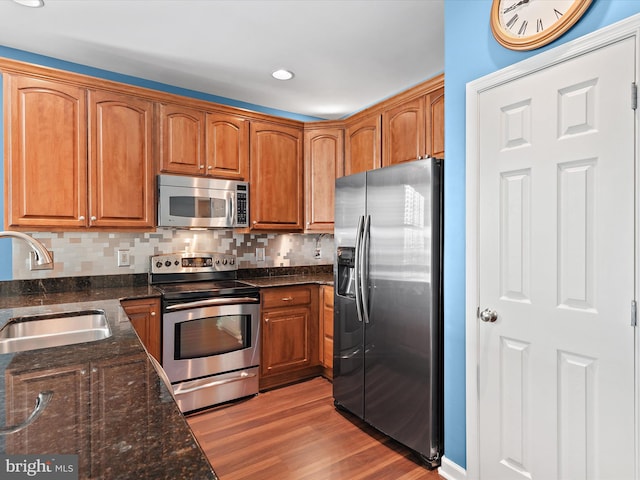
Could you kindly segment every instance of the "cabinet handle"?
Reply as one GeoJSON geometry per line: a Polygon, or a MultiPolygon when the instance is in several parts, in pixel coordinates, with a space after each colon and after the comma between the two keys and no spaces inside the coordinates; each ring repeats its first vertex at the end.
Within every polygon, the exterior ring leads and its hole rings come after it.
{"type": "Polygon", "coordinates": [[[16,425],[0,427],[0,435],[4,435],[14,433],[25,428],[38,418],[43,412],[46,407],[49,403],[53,395],[53,391],[44,391],[39,393],[36,399],[35,408],[23,423],[16,425]]]}
{"type": "Polygon", "coordinates": [[[82,215],[78,217],[78,220],[81,221],[85,221],[85,216],[82,215]]]}
{"type": "Polygon", "coordinates": [[[293,297],[284,297],[280,300],[285,301],[292,301],[293,299],[293,297]]]}

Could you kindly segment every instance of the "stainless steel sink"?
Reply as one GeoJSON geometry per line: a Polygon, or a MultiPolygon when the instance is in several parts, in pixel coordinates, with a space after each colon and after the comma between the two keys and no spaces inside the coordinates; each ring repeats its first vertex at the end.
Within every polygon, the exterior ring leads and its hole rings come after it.
{"type": "Polygon", "coordinates": [[[12,318],[0,331],[0,353],[9,353],[96,341],[110,337],[111,333],[104,310],[87,310],[83,311],[56,313],[12,318]]]}

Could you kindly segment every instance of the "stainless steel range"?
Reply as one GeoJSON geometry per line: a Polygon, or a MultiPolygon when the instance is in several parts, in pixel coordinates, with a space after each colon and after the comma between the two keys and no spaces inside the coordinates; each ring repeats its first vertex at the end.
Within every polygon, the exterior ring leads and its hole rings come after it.
{"type": "Polygon", "coordinates": [[[152,256],[149,272],[149,282],[162,292],[163,331],[162,338],[162,365],[172,385],[177,403],[183,412],[192,412],[228,401],[258,393],[260,349],[259,289],[237,280],[237,265],[235,256],[215,253],[175,253],[152,256]]]}

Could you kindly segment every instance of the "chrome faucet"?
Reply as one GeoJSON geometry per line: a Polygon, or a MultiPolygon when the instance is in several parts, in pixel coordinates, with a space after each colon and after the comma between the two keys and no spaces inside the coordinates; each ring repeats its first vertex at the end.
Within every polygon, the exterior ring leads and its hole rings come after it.
{"type": "Polygon", "coordinates": [[[32,270],[37,269],[53,269],[53,259],[52,254],[48,251],[44,245],[34,238],[21,232],[13,231],[0,231],[0,238],[7,237],[21,239],[28,243],[33,251],[32,258],[32,270]],[[34,268],[33,264],[34,260],[37,267],[34,268]]]}

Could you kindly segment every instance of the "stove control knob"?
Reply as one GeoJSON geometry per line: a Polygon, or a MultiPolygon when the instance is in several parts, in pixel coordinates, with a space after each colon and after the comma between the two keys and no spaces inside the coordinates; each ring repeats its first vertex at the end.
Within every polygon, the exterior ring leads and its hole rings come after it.
{"type": "Polygon", "coordinates": [[[181,263],[177,260],[175,260],[174,264],[175,266],[179,266],[180,264],[181,263]]]}
{"type": "Polygon", "coordinates": [[[218,258],[217,257],[215,261],[216,265],[219,265],[220,263],[220,259],[218,258]]]}
{"type": "Polygon", "coordinates": [[[233,258],[232,257],[229,261],[230,265],[234,265],[235,263],[235,259],[233,258]]]}
{"type": "Polygon", "coordinates": [[[167,260],[165,263],[165,265],[166,267],[170,267],[171,265],[171,261],[167,260]]]}
{"type": "Polygon", "coordinates": [[[224,264],[222,265],[227,265],[228,262],[226,258],[224,258],[222,262],[224,264]]]}
{"type": "Polygon", "coordinates": [[[156,265],[157,268],[161,268],[163,264],[162,263],[161,261],[157,261],[155,265],[156,265]]]}

